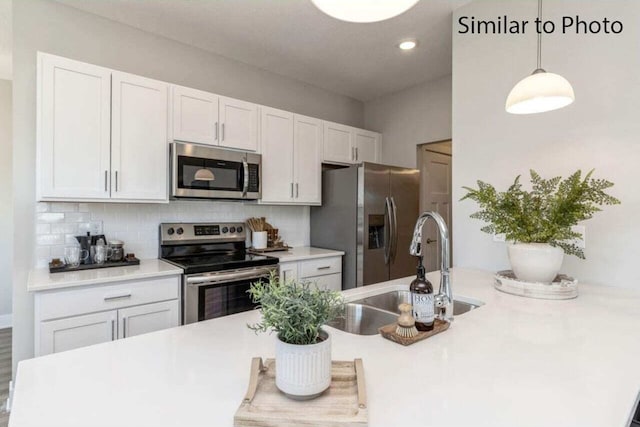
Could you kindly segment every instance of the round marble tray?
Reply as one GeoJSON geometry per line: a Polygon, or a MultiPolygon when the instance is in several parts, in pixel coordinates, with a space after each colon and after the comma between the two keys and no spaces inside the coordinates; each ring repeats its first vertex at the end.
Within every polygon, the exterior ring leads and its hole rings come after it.
{"type": "Polygon", "coordinates": [[[511,270],[497,272],[494,278],[494,287],[498,290],[510,294],[531,298],[553,300],[563,300],[576,298],[578,296],[577,279],[568,276],[563,274],[558,275],[552,284],[519,281],[511,270]]]}

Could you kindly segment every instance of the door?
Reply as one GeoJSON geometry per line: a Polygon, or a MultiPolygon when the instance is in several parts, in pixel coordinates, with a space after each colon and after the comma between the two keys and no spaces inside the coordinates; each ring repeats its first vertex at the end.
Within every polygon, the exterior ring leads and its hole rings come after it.
{"type": "Polygon", "coordinates": [[[219,96],[214,94],[180,86],[172,86],[172,110],[173,140],[213,145],[218,143],[219,126],[218,119],[218,108],[219,96]]]}
{"type": "Polygon", "coordinates": [[[285,203],[294,201],[294,179],[294,121],[292,113],[267,107],[261,107],[261,143],[262,165],[262,202],[269,203],[285,203]]]}
{"type": "Polygon", "coordinates": [[[414,275],[416,271],[417,259],[409,254],[409,247],[412,240],[415,224],[419,215],[419,196],[420,172],[414,169],[396,168],[390,168],[390,196],[393,207],[395,224],[392,231],[393,238],[390,271],[390,280],[414,275]]]}
{"type": "Polygon", "coordinates": [[[110,341],[115,340],[117,336],[116,326],[117,318],[117,312],[114,310],[105,312],[71,317],[65,319],[45,321],[40,323],[40,356],[69,350],[110,341]]]}
{"type": "Polygon", "coordinates": [[[179,326],[179,300],[168,301],[137,306],[118,310],[118,338],[125,338],[179,326]]]}
{"type": "Polygon", "coordinates": [[[220,136],[219,145],[230,148],[248,151],[258,151],[258,110],[256,104],[225,97],[220,97],[219,106],[220,136]]]}
{"type": "Polygon", "coordinates": [[[360,129],[355,129],[355,140],[356,146],[355,157],[357,162],[363,162],[380,163],[381,159],[381,135],[378,133],[360,129]]]}
{"type": "Polygon", "coordinates": [[[295,201],[299,203],[313,205],[320,205],[322,201],[321,189],[322,187],[322,165],[323,129],[321,120],[299,115],[294,115],[294,163],[295,201]]]}
{"type": "Polygon", "coordinates": [[[143,201],[168,201],[168,154],[169,148],[167,144],[167,94],[168,88],[165,83],[121,72],[113,72],[112,131],[112,198],[117,199],[143,201]]]}
{"type": "MultiPolygon", "coordinates": [[[[452,235],[451,221],[452,217],[451,207],[452,197],[452,156],[445,154],[433,152],[425,148],[422,153],[421,180],[422,184],[421,205],[422,211],[434,211],[439,213],[444,219],[449,230],[449,236],[452,235]]],[[[440,251],[438,251],[439,235],[436,225],[433,221],[428,221],[425,225],[425,230],[423,234],[424,261],[427,271],[440,270],[440,251]]]]}
{"type": "Polygon", "coordinates": [[[389,197],[390,176],[388,166],[367,164],[359,168],[361,174],[360,179],[359,197],[364,201],[362,209],[359,209],[359,224],[362,223],[362,249],[363,255],[362,282],[358,281],[358,286],[373,284],[389,280],[389,274],[392,237],[391,233],[393,222],[391,201],[389,197]]]}
{"type": "Polygon", "coordinates": [[[110,119],[111,97],[111,70],[100,67],[46,54],[38,53],[39,86],[38,91],[38,166],[36,170],[37,176],[38,200],[55,199],[106,199],[110,197],[109,173],[110,169],[110,119]]]}
{"type": "Polygon", "coordinates": [[[353,128],[340,124],[324,121],[324,162],[344,163],[349,164],[355,163],[354,136],[353,128]]]}
{"type": "Polygon", "coordinates": [[[279,276],[281,280],[285,281],[298,280],[298,262],[286,262],[279,264],[279,276]]]}

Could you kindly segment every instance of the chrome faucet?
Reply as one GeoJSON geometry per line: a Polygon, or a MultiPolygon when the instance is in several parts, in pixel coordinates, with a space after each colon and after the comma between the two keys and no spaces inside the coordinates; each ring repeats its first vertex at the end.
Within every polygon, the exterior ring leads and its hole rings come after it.
{"type": "Polygon", "coordinates": [[[450,260],[450,245],[448,228],[442,216],[436,212],[425,212],[417,219],[409,252],[412,256],[423,258],[422,243],[422,234],[424,225],[429,218],[433,219],[436,223],[439,231],[441,251],[440,285],[438,294],[435,296],[436,316],[442,320],[453,321],[453,296],[451,284],[449,268],[450,260]]]}

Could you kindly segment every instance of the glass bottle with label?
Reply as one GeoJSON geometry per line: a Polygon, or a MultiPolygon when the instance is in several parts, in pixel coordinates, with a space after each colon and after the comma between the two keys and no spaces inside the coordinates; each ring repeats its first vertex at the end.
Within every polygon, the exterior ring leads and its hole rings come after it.
{"type": "Polygon", "coordinates": [[[410,286],[411,300],[413,307],[413,312],[416,328],[420,331],[433,331],[435,314],[434,295],[433,286],[426,278],[425,273],[425,269],[422,262],[422,257],[420,257],[417,269],[417,277],[412,282],[410,286]]]}

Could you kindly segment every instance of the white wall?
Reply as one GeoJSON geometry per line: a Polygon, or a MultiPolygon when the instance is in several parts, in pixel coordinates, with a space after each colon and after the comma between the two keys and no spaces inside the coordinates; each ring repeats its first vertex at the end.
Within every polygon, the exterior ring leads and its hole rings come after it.
{"type": "Polygon", "coordinates": [[[13,222],[12,207],[12,179],[11,158],[12,146],[11,142],[12,116],[12,82],[7,80],[0,80],[0,209],[0,328],[10,325],[12,309],[12,279],[11,275],[12,255],[12,226],[13,222]]]}
{"type": "MultiPolygon", "coordinates": [[[[38,50],[161,80],[210,91],[311,116],[362,127],[364,105],[359,101],[323,90],[307,84],[271,73],[117,23],[47,0],[16,1],[13,6],[13,76],[14,146],[13,161],[16,190],[14,197],[14,296],[13,305],[14,327],[13,357],[14,367],[20,360],[31,357],[33,353],[33,297],[25,291],[28,272],[35,262],[35,222],[36,214],[35,191],[36,89],[36,54],[38,50]]],[[[304,216],[305,208],[297,208],[304,216]]]]}
{"type": "MultiPolygon", "coordinates": [[[[622,200],[622,206],[607,207],[593,219],[585,223],[587,231],[587,262],[567,256],[562,270],[586,282],[612,285],[640,287],[640,271],[637,267],[637,258],[640,253],[640,194],[638,190],[640,151],[640,86],[638,82],[640,26],[640,2],[621,0],[608,1],[560,0],[545,3],[545,15],[557,21],[562,15],[579,16],[583,19],[622,19],[626,27],[620,36],[555,34],[544,38],[543,67],[566,77],[574,85],[576,102],[568,108],[538,115],[516,116],[505,113],[504,106],[507,95],[515,83],[535,69],[535,33],[524,36],[486,35],[458,35],[456,31],[458,16],[474,16],[478,19],[493,19],[502,15],[533,19],[536,12],[536,2],[532,0],[514,2],[484,0],[473,2],[455,12],[453,47],[453,170],[454,201],[464,194],[460,186],[473,186],[478,178],[505,190],[517,174],[527,175],[531,167],[544,176],[568,175],[577,169],[588,170],[595,168],[597,177],[609,179],[616,184],[611,193],[622,200]]],[[[499,270],[508,266],[504,244],[494,243],[491,237],[479,231],[481,223],[468,217],[477,207],[472,201],[454,203],[454,265],[499,270]]]]}
{"type": "Polygon", "coordinates": [[[451,76],[445,76],[366,103],[364,113],[365,128],[383,133],[383,163],[405,167],[416,168],[416,146],[424,143],[451,139],[451,76]]]}

